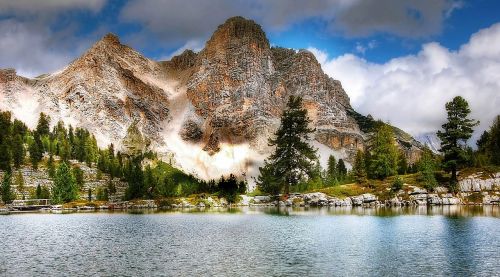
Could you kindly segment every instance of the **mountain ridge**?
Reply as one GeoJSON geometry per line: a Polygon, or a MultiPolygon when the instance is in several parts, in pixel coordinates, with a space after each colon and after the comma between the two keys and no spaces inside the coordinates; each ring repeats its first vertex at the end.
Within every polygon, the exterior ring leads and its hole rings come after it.
{"type": "MultiPolygon", "coordinates": [[[[152,61],[131,48],[122,44],[116,35],[107,34],[80,57],[58,72],[31,79],[17,76],[13,70],[0,70],[0,109],[13,110],[15,117],[24,117],[42,112],[48,113],[54,121],[62,120],[66,123],[87,128],[95,134],[101,146],[112,143],[120,149],[132,122],[137,123],[137,128],[151,144],[151,149],[158,151],[164,159],[168,159],[187,171],[205,179],[216,178],[222,174],[234,173],[249,178],[256,175],[260,164],[270,150],[267,141],[279,125],[281,111],[290,95],[303,96],[305,106],[316,130],[313,143],[320,151],[322,165],[326,166],[326,160],[330,154],[351,162],[356,151],[364,148],[368,133],[360,127],[361,117],[355,115],[348,96],[340,82],[325,74],[314,55],[306,50],[297,51],[278,47],[271,47],[263,29],[253,21],[240,17],[233,17],[220,25],[198,54],[189,49],[167,61],[152,61]]],[[[422,146],[413,139],[406,139],[407,144],[397,141],[412,162],[416,159],[422,146]]],[[[401,138],[408,134],[404,133],[396,134],[401,138]]]]}

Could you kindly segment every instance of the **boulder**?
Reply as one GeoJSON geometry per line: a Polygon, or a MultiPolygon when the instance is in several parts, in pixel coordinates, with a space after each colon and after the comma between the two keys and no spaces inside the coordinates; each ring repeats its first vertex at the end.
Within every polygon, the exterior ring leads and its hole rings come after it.
{"type": "Polygon", "coordinates": [[[363,203],[363,196],[352,196],[354,197],[350,197],[352,205],[353,206],[361,206],[363,203]]]}
{"type": "Polygon", "coordinates": [[[254,199],[255,202],[258,203],[267,203],[271,201],[271,197],[269,196],[255,196],[254,199]]]}
{"type": "Polygon", "coordinates": [[[368,194],[364,194],[362,195],[363,201],[363,203],[369,203],[377,201],[377,197],[375,195],[367,193],[368,194]]]}
{"type": "Polygon", "coordinates": [[[442,203],[442,199],[436,194],[428,194],[427,199],[427,203],[430,205],[441,205],[442,203]]]}

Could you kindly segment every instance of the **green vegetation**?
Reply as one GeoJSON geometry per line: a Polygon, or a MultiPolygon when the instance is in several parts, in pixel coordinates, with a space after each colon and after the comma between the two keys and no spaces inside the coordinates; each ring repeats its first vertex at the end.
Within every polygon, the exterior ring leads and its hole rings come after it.
{"type": "Polygon", "coordinates": [[[318,162],[316,151],[308,143],[310,134],[314,132],[314,129],[309,128],[310,120],[307,116],[307,110],[302,107],[302,98],[291,96],[281,117],[281,121],[279,129],[275,132],[274,137],[269,139],[269,146],[275,146],[274,153],[266,160],[265,166],[260,168],[260,176],[257,183],[262,191],[271,192],[275,192],[284,190],[284,194],[289,194],[290,188],[295,186],[304,180],[311,179],[315,175],[314,170],[318,162]],[[267,184],[263,184],[264,180],[273,182],[267,184]],[[270,174],[272,176],[265,176],[270,174]]]}
{"type": "Polygon", "coordinates": [[[12,191],[11,173],[6,173],[2,181],[1,190],[2,196],[2,200],[4,203],[8,203],[13,202],[11,201],[15,199],[15,196],[12,191]]]}
{"type": "Polygon", "coordinates": [[[71,171],[69,166],[64,162],[59,165],[57,169],[56,174],[54,181],[54,185],[52,189],[52,199],[53,203],[64,203],[76,200],[78,199],[78,190],[75,179],[71,171]]]}
{"type": "Polygon", "coordinates": [[[480,122],[467,118],[470,113],[469,105],[465,99],[457,95],[452,101],[446,103],[447,118],[447,122],[442,125],[443,131],[438,131],[437,134],[441,141],[441,147],[440,151],[444,154],[443,166],[445,170],[451,172],[452,189],[454,187],[457,181],[457,170],[466,165],[467,159],[466,142],[471,136],[473,132],[473,127],[479,124],[480,122]]]}
{"type": "Polygon", "coordinates": [[[387,124],[383,124],[378,128],[370,139],[369,144],[370,157],[369,160],[369,172],[372,178],[383,179],[389,176],[392,176],[396,174],[398,169],[398,151],[394,137],[394,134],[391,127],[387,124]]]}

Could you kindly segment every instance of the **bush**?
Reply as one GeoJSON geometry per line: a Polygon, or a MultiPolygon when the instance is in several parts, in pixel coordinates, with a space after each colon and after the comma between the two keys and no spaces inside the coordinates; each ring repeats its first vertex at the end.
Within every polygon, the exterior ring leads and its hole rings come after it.
{"type": "Polygon", "coordinates": [[[391,191],[396,192],[402,189],[403,187],[403,180],[399,177],[401,176],[396,176],[396,177],[393,182],[391,187],[391,191]]]}

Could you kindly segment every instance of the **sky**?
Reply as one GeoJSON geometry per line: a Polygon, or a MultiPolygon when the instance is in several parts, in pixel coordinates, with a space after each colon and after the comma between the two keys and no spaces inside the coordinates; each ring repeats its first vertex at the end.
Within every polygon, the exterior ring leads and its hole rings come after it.
{"type": "Polygon", "coordinates": [[[470,102],[472,117],[481,121],[473,139],[490,126],[495,116],[500,113],[500,1],[490,0],[256,0],[132,0],[125,1],[99,0],[0,0],[0,68],[15,68],[20,75],[31,77],[59,70],[77,57],[108,32],[116,33],[123,43],[131,46],[151,59],[160,60],[168,59],[186,49],[201,50],[213,31],[229,17],[240,15],[254,20],[263,27],[272,45],[298,49],[307,49],[314,53],[324,70],[330,77],[340,80],[356,110],[395,125],[416,136],[437,131],[446,119],[444,104],[459,94],[470,102]]]}

